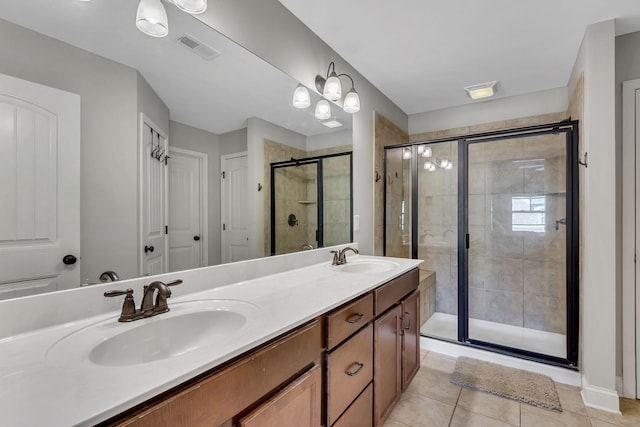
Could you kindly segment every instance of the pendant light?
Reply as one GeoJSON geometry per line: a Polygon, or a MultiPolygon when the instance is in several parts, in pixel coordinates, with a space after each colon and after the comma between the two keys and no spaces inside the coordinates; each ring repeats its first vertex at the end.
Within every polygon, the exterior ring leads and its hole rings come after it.
{"type": "Polygon", "coordinates": [[[320,99],[316,105],[315,110],[315,117],[320,120],[325,120],[330,118],[331,116],[331,108],[329,102],[325,99],[320,99]]]}
{"type": "Polygon", "coordinates": [[[205,12],[207,8],[207,0],[168,0],[169,2],[174,4],[181,10],[188,13],[193,14],[200,14],[205,12]]]}
{"type": "Polygon", "coordinates": [[[357,113],[360,109],[360,101],[359,96],[353,86],[347,93],[344,99],[343,104],[343,108],[345,112],[350,113],[357,113]]]}
{"type": "Polygon", "coordinates": [[[293,107],[300,109],[304,109],[309,107],[311,103],[309,91],[306,87],[302,85],[298,85],[294,92],[293,97],[293,107]]]}
{"type": "Polygon", "coordinates": [[[319,75],[316,76],[315,81],[316,88],[320,94],[321,93],[324,98],[335,102],[342,99],[342,87],[340,77],[347,77],[351,83],[351,88],[344,97],[342,101],[342,107],[345,112],[350,113],[357,113],[360,109],[360,99],[355,87],[353,79],[347,74],[342,73],[340,74],[336,73],[335,68],[335,63],[331,62],[328,68],[326,77],[319,75]]]}
{"type": "Polygon", "coordinates": [[[166,11],[160,0],[140,0],[137,10],[136,21],[136,25],[139,30],[148,35],[154,37],[165,37],[168,33],[168,21],[166,11]]]}
{"type": "Polygon", "coordinates": [[[339,100],[342,96],[342,89],[340,80],[338,75],[335,71],[335,66],[334,62],[331,62],[328,69],[327,74],[327,78],[323,90],[323,96],[327,99],[331,101],[335,101],[339,100]]]}

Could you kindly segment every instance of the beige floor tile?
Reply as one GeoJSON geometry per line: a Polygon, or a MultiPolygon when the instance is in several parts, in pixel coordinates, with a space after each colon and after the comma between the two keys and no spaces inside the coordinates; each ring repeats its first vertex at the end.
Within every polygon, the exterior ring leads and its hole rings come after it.
{"type": "Polygon", "coordinates": [[[548,410],[538,408],[525,404],[521,404],[521,427],[589,427],[591,426],[589,418],[585,416],[566,411],[559,413],[548,410]]]}
{"type": "MultiPolygon", "coordinates": [[[[458,405],[455,410],[450,426],[451,427],[511,427],[511,425],[489,417],[468,411],[458,405]]],[[[519,426],[519,422],[515,425],[519,426]]]]}
{"type": "Polygon", "coordinates": [[[417,395],[405,393],[400,400],[390,415],[389,420],[400,422],[412,427],[445,427],[449,425],[454,409],[454,405],[448,405],[439,401],[417,395]]]}
{"type": "Polygon", "coordinates": [[[428,352],[427,350],[423,349],[421,349],[420,352],[420,361],[424,360],[424,359],[426,356],[428,352]]]}
{"type": "Polygon", "coordinates": [[[618,424],[613,424],[608,422],[595,419],[591,418],[593,419],[590,419],[592,427],[622,427],[618,424]]]}
{"type": "Polygon", "coordinates": [[[432,352],[429,352],[422,361],[421,364],[422,366],[426,366],[432,369],[439,370],[451,374],[455,368],[456,358],[451,357],[432,352]]]}
{"type": "Polygon", "coordinates": [[[411,427],[406,424],[398,422],[398,421],[391,420],[387,420],[383,426],[384,427],[411,427]]]}
{"type": "Polygon", "coordinates": [[[567,411],[583,415],[587,415],[586,409],[583,403],[582,397],[580,391],[578,387],[574,387],[563,384],[556,383],[556,387],[559,397],[563,411],[567,411]]]}
{"type": "Polygon", "coordinates": [[[406,392],[434,399],[447,404],[455,405],[462,387],[452,384],[450,381],[451,374],[422,366],[415,376],[408,388],[406,392]]]}
{"type": "Polygon", "coordinates": [[[476,413],[516,426],[520,426],[520,403],[512,400],[500,397],[487,393],[463,388],[458,401],[458,407],[462,407],[469,411],[476,413]]]}
{"type": "Polygon", "coordinates": [[[640,426],[640,401],[621,398],[620,401],[620,408],[622,415],[607,412],[591,408],[587,408],[587,412],[590,418],[623,426],[635,427],[640,426]]]}

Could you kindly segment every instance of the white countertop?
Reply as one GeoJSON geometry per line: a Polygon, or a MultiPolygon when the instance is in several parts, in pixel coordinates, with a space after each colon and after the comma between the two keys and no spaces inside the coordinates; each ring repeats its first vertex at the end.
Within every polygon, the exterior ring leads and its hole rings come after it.
{"type": "Polygon", "coordinates": [[[171,289],[174,295],[169,300],[169,306],[174,308],[172,312],[126,324],[116,322],[119,311],[99,315],[0,339],[0,425],[5,426],[58,426],[91,425],[105,420],[254,348],[418,266],[421,261],[408,259],[361,256],[347,256],[350,261],[381,259],[394,261],[399,266],[389,271],[373,274],[345,273],[326,262],[189,294],[189,281],[171,289]],[[225,337],[213,345],[206,346],[206,351],[195,350],[176,357],[130,366],[103,366],[93,363],[86,352],[79,349],[76,353],[61,359],[50,350],[61,339],[97,323],[103,324],[116,331],[134,327],[141,322],[153,321],[179,311],[184,302],[209,299],[240,300],[254,307],[246,327],[225,337]]]}

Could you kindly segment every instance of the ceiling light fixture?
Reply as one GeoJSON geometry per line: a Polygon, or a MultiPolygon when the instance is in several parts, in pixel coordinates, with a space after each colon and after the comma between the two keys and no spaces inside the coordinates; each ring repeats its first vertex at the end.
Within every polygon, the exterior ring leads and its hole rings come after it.
{"type": "Polygon", "coordinates": [[[342,97],[342,87],[340,77],[347,77],[351,83],[351,88],[346,94],[342,103],[342,107],[345,112],[353,114],[360,110],[360,99],[355,87],[353,79],[347,74],[337,74],[335,70],[335,63],[332,61],[329,65],[326,77],[320,75],[316,75],[315,82],[317,90],[327,99],[333,101],[339,101],[342,97]]]}
{"type": "Polygon", "coordinates": [[[474,100],[481,99],[494,96],[497,91],[497,81],[493,81],[470,86],[464,87],[464,89],[469,97],[474,100]]]}
{"type": "MultiPolygon", "coordinates": [[[[169,30],[168,20],[166,11],[160,0],[140,0],[137,10],[136,19],[136,26],[142,32],[153,37],[164,37],[168,34],[169,30]]],[[[181,10],[191,14],[200,14],[206,11],[207,7],[207,0],[165,0],[169,3],[173,4],[181,10]]]]}
{"type": "Polygon", "coordinates": [[[308,108],[311,104],[310,94],[307,88],[302,85],[298,85],[295,90],[293,96],[293,105],[295,108],[302,109],[308,108]]]}
{"type": "Polygon", "coordinates": [[[320,120],[325,120],[330,118],[331,116],[331,108],[329,102],[325,99],[320,99],[316,105],[315,110],[315,117],[320,120]]]}

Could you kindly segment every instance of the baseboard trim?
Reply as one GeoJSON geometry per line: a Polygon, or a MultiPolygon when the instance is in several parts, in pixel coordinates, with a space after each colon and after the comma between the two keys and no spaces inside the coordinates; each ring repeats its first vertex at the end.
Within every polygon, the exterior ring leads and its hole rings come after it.
{"type": "Polygon", "coordinates": [[[589,407],[617,414],[621,414],[619,406],[619,396],[617,391],[595,386],[589,384],[586,377],[582,375],[582,386],[581,393],[584,404],[589,407]]]}
{"type": "Polygon", "coordinates": [[[508,356],[488,351],[444,341],[425,337],[421,337],[421,348],[454,357],[465,356],[481,360],[500,364],[506,366],[530,371],[549,376],[555,381],[561,383],[577,387],[581,387],[581,376],[580,372],[536,362],[531,361],[508,356]]]}

